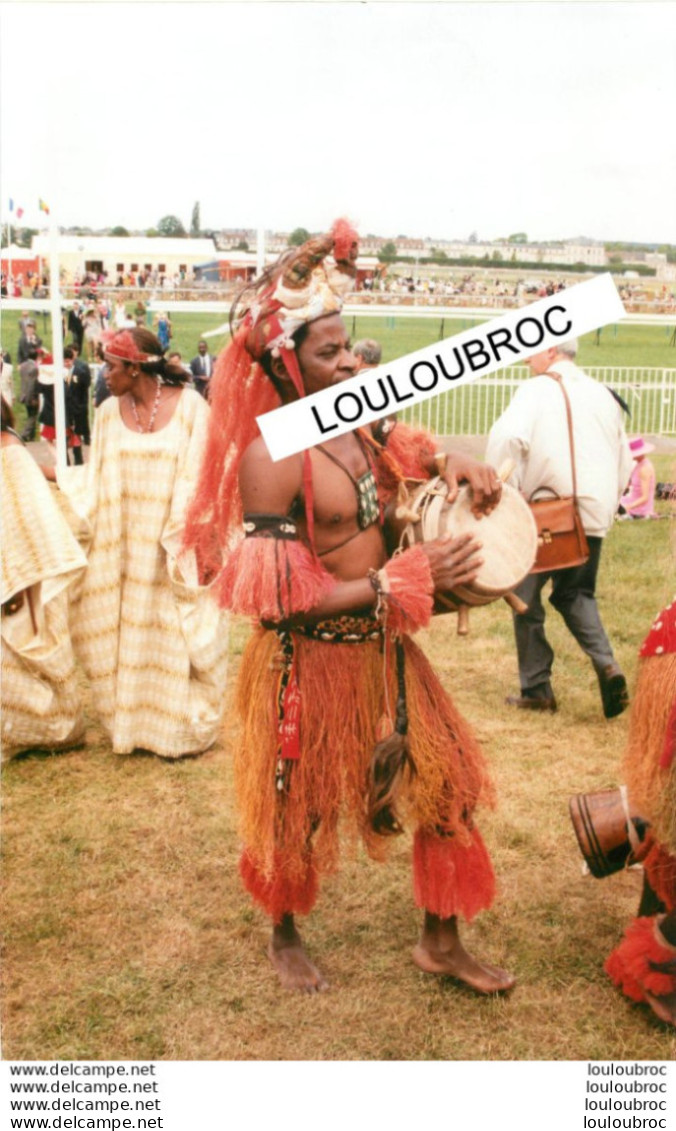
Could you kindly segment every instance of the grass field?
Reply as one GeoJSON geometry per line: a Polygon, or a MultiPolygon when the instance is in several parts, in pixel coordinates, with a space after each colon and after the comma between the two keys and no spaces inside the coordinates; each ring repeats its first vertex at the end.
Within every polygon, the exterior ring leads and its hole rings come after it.
{"type": "MultiPolygon", "coordinates": [[[[665,367],[676,368],[676,348],[670,344],[674,326],[619,326],[602,329],[600,343],[596,345],[596,332],[583,337],[578,361],[581,365],[665,367]]],[[[447,319],[442,323],[442,318],[418,318],[407,316],[366,317],[349,315],[345,320],[353,341],[365,337],[373,337],[382,343],[384,360],[388,361],[478,324],[467,318],[447,319]]],[[[197,343],[201,334],[217,328],[227,322],[227,314],[183,313],[172,315],[173,334],[172,347],[180,351],[184,360],[190,360],[197,352],[197,343]]],[[[3,316],[2,347],[9,349],[14,359],[18,342],[18,316],[13,312],[3,316]]],[[[39,314],[36,318],[38,332],[46,344],[51,340],[51,320],[49,315],[39,314]]],[[[229,341],[228,334],[209,339],[211,353],[216,353],[229,341]]]]}
{"type": "MultiPolygon", "coordinates": [[[[508,1000],[481,1000],[451,982],[422,976],[409,960],[420,921],[411,899],[408,837],[395,843],[388,867],[371,864],[360,853],[345,860],[340,875],[326,881],[318,907],[303,927],[308,947],[332,983],[330,992],[312,1000],[282,994],[266,960],[267,925],[242,892],[237,874],[238,838],[232,791],[231,755],[235,723],[227,723],[221,744],[201,757],[170,763],[148,756],[113,757],[82,681],[90,719],[85,748],[58,756],[30,754],[3,767],[2,1017],[4,1058],[347,1060],[669,1059],[676,1055],[676,1039],[643,1008],[632,1006],[613,989],[601,965],[637,907],[641,875],[631,871],[600,881],[585,876],[567,813],[568,796],[617,784],[628,718],[604,722],[592,669],[553,612],[547,623],[556,654],[555,689],[562,709],[547,718],[509,713],[503,698],[518,686],[510,614],[501,603],[471,613],[471,636],[456,638],[454,617],[439,617],[422,640],[457,703],[474,725],[489,755],[498,789],[498,807],[480,821],[500,878],[499,899],[464,933],[472,950],[514,971],[519,985],[508,1000]]],[[[670,548],[670,521],[615,525],[605,545],[598,593],[604,621],[630,681],[635,675],[637,649],[655,612],[674,595],[676,579],[670,548]]],[[[663,328],[620,327],[582,341],[581,364],[675,366],[676,355],[663,328]]],[[[351,334],[380,338],[388,360],[439,338],[437,320],[357,318],[351,334]]],[[[201,333],[219,324],[220,315],[176,315],[174,345],[189,359],[201,333]]],[[[248,626],[238,621],[232,625],[230,686],[234,682],[248,626]]],[[[655,459],[659,479],[675,477],[669,456],[655,459]]],[[[15,352],[12,319],[4,318],[3,344],[15,352]]],[[[466,328],[461,319],[443,331],[466,328]]]]}
{"type": "MultiPolygon", "coordinates": [[[[171,763],[149,756],[114,757],[90,709],[86,748],[57,756],[31,754],[7,764],[3,772],[3,1054],[6,1059],[359,1060],[671,1059],[676,1055],[676,1039],[645,1008],[632,1006],[613,988],[601,965],[637,907],[641,875],[630,871],[599,881],[585,875],[566,810],[569,795],[616,785],[628,718],[604,721],[592,669],[553,611],[547,621],[557,658],[553,681],[561,709],[555,717],[511,713],[502,700],[518,686],[510,613],[502,602],[471,613],[470,637],[458,639],[453,616],[439,617],[421,639],[460,708],[471,719],[490,758],[498,789],[498,807],[480,820],[499,878],[499,900],[464,933],[471,949],[517,974],[518,987],[507,1000],[480,999],[451,982],[421,975],[409,959],[420,921],[411,899],[408,836],[395,843],[389,865],[373,865],[360,853],[345,860],[340,875],[326,880],[317,909],[303,926],[308,948],[332,983],[329,993],[310,999],[281,993],[265,956],[267,925],[242,892],[237,875],[238,839],[232,792],[231,752],[235,724],[227,723],[222,744],[201,757],[171,763]]],[[[608,535],[598,592],[604,621],[630,681],[635,676],[637,648],[657,610],[674,595],[676,578],[670,546],[671,521],[617,524],[608,535]]],[[[232,624],[230,685],[234,680],[249,626],[232,624]]],[[[656,459],[659,478],[670,477],[670,461],[664,456],[656,459]]]]}
{"type": "MultiPolygon", "coordinates": [[[[402,414],[402,418],[431,429],[441,435],[480,435],[485,433],[509,401],[512,393],[504,388],[496,389],[489,378],[450,391],[419,404],[402,414]]],[[[583,367],[608,366],[662,368],[676,368],[676,349],[670,344],[673,331],[668,327],[611,326],[603,329],[598,345],[595,332],[581,339],[579,362],[583,367]]],[[[347,323],[353,342],[363,337],[374,337],[382,343],[384,360],[388,361],[438,341],[441,332],[446,338],[472,325],[467,319],[443,320],[396,316],[379,318],[348,316],[347,323]]],[[[633,385],[641,380],[641,375],[631,375],[628,380],[613,379],[613,386],[632,407],[633,419],[628,425],[629,430],[651,434],[660,433],[663,419],[674,420],[673,407],[668,406],[668,416],[664,415],[662,404],[664,394],[659,390],[645,390],[639,395],[633,385]]],[[[195,355],[200,334],[216,328],[226,322],[226,315],[196,313],[174,315],[172,345],[186,361],[195,355]]],[[[227,334],[209,339],[209,350],[215,354],[226,345],[229,338],[227,334]]],[[[50,318],[39,316],[38,329],[46,343],[48,339],[50,318]]],[[[6,321],[3,341],[12,346],[13,334],[6,321]]],[[[23,425],[24,415],[22,407],[16,404],[18,424],[23,425]]],[[[18,390],[18,373],[14,382],[18,390]]]]}

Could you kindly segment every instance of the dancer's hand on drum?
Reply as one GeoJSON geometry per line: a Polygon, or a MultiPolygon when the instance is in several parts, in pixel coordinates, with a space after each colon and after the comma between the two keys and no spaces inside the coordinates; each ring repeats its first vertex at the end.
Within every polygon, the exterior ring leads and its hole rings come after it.
{"type": "Polygon", "coordinates": [[[502,481],[494,468],[467,455],[457,454],[448,456],[444,475],[448,488],[448,501],[453,502],[458,495],[460,481],[467,481],[472,492],[471,512],[478,518],[490,514],[500,501],[502,490],[502,481]]]}
{"type": "Polygon", "coordinates": [[[427,555],[436,591],[448,591],[460,585],[466,585],[474,581],[483,562],[480,552],[482,544],[469,533],[456,536],[446,534],[421,546],[427,555]]]}

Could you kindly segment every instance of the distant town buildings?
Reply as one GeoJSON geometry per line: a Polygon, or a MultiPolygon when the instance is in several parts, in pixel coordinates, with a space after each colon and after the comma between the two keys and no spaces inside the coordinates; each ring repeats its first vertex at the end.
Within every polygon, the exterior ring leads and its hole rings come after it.
{"type": "MultiPolygon", "coordinates": [[[[112,237],[92,235],[59,235],[57,239],[60,266],[66,277],[72,279],[87,276],[106,277],[112,285],[120,278],[142,274],[153,275],[159,279],[192,278],[196,267],[200,264],[214,259],[215,245],[212,239],[150,237],[131,235],[127,237],[112,237]]],[[[49,259],[49,236],[39,235],[32,239],[32,254],[46,263],[49,259]]]]}
{"type": "MultiPolygon", "coordinates": [[[[200,278],[199,267],[221,265],[220,278],[249,277],[255,266],[258,233],[255,229],[227,228],[215,233],[213,238],[154,238],[132,233],[128,236],[104,236],[84,231],[80,234],[65,234],[58,237],[60,262],[65,273],[73,278],[87,274],[106,277],[111,280],[141,273],[191,280],[200,278]]],[[[394,257],[423,265],[428,259],[475,259],[480,266],[509,267],[510,263],[555,265],[562,268],[583,265],[596,268],[609,267],[620,260],[627,267],[642,264],[655,270],[657,279],[667,282],[676,281],[676,265],[668,262],[667,256],[656,251],[624,249],[607,253],[603,242],[582,237],[545,243],[512,240],[484,241],[474,237],[464,240],[380,236],[369,234],[360,239],[360,256],[374,266],[385,245],[395,245],[394,257]]],[[[266,231],[265,252],[267,261],[288,248],[289,233],[266,231]]],[[[49,251],[47,235],[37,235],[33,240],[30,256],[47,262],[49,251]]]]}

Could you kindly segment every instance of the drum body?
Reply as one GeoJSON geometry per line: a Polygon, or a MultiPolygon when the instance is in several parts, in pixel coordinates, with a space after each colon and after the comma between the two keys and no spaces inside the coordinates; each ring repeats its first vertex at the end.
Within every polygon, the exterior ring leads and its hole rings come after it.
{"type": "Polygon", "coordinates": [[[462,486],[454,503],[447,503],[448,486],[443,479],[436,478],[409,489],[408,497],[400,500],[392,518],[392,526],[400,546],[405,548],[430,541],[446,534],[458,536],[469,532],[482,543],[481,556],[484,562],[474,582],[437,596],[446,607],[436,611],[447,611],[460,605],[480,606],[494,601],[508,593],[527,576],[535,560],[537,549],[537,531],[530,508],[519,492],[504,483],[500,501],[491,514],[476,518],[471,512],[472,496],[469,486],[462,486]]]}
{"type": "Polygon", "coordinates": [[[610,875],[633,863],[633,855],[644,838],[649,824],[629,807],[625,787],[588,794],[580,794],[571,798],[569,804],[571,820],[580,849],[593,876],[599,879],[610,875]]]}

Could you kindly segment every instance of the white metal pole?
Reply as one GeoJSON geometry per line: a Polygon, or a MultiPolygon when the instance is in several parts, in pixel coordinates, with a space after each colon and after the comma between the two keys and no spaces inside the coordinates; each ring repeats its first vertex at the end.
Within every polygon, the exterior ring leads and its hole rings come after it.
{"type": "Polygon", "coordinates": [[[259,277],[265,268],[265,232],[264,228],[260,227],[257,230],[257,252],[256,273],[259,277]]]}
{"type": "Polygon", "coordinates": [[[7,289],[7,297],[13,297],[13,289],[11,284],[12,278],[11,249],[12,238],[11,225],[11,219],[8,223],[8,266],[7,289]]]}
{"type": "Polygon", "coordinates": [[[53,215],[50,211],[49,224],[50,286],[50,304],[52,324],[52,347],[54,382],[54,398],[56,441],[56,461],[58,470],[67,467],[65,403],[63,372],[63,340],[58,245],[58,233],[53,215]]]}

